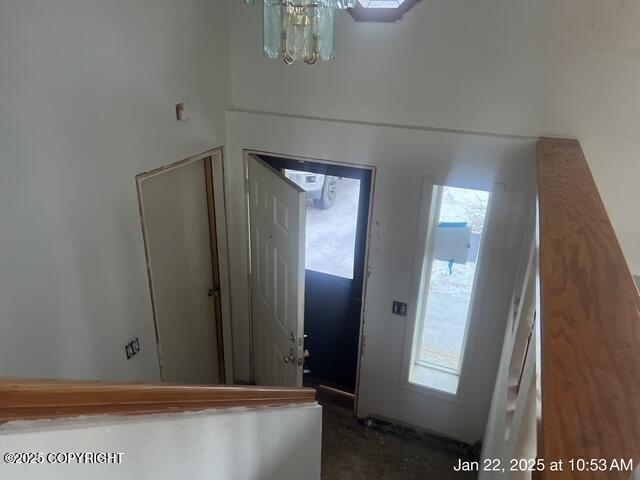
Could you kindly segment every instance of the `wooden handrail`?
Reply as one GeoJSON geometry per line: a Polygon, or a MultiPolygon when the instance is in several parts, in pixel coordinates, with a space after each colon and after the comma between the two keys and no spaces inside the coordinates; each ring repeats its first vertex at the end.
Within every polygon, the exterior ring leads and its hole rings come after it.
{"type": "Polygon", "coordinates": [[[315,390],[307,388],[291,388],[244,386],[208,386],[128,384],[76,381],[36,380],[9,379],[0,381],[0,423],[17,420],[49,419],[54,418],[106,414],[129,415],[167,413],[238,407],[279,406],[297,404],[311,404],[315,402],[316,394],[315,390]]]}
{"type": "MultiPolygon", "coordinates": [[[[558,459],[632,459],[635,467],[640,459],[640,298],[579,143],[572,140],[542,139],[538,146],[539,227],[540,265],[541,387],[542,402],[538,436],[538,456],[548,462],[558,459]]],[[[556,478],[629,478],[629,472],[614,471],[590,473],[569,471],[566,467],[556,478]]]]}

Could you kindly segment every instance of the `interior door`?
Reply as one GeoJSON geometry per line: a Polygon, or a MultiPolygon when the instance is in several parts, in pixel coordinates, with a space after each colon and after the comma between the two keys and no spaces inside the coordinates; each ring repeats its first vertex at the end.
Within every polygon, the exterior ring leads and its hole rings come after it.
{"type": "Polygon", "coordinates": [[[144,223],[160,354],[163,381],[172,383],[219,384],[217,341],[215,322],[210,236],[204,160],[198,160],[143,178],[140,182],[141,201],[144,214],[144,223]]]}
{"type": "Polygon", "coordinates": [[[250,240],[250,277],[253,350],[252,357],[254,380],[258,385],[302,386],[304,355],[304,305],[306,192],[257,157],[249,155],[247,160],[250,240]]]}

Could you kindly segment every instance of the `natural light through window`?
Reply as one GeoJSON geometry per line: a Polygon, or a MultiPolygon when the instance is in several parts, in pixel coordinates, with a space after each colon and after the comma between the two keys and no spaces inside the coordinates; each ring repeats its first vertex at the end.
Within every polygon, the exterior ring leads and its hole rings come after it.
{"type": "Polygon", "coordinates": [[[286,169],[285,175],[307,192],[306,257],[306,269],[337,276],[352,279],[354,274],[354,259],[360,190],[360,179],[344,178],[309,172],[286,169]]]}
{"type": "Polygon", "coordinates": [[[398,8],[405,0],[358,0],[358,2],[362,7],[367,8],[398,8]]]}
{"type": "Polygon", "coordinates": [[[422,299],[417,318],[410,382],[445,392],[455,394],[457,390],[467,333],[472,299],[482,238],[484,231],[490,193],[485,191],[443,186],[436,186],[434,190],[431,216],[432,220],[429,231],[421,290],[422,299]]]}

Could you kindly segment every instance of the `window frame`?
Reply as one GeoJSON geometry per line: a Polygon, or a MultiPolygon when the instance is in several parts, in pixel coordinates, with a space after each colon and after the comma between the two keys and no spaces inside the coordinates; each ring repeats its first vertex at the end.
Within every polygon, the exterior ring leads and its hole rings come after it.
{"type": "MultiPolygon", "coordinates": [[[[418,228],[415,249],[414,271],[412,276],[409,315],[407,317],[405,342],[402,367],[401,387],[457,403],[463,403],[469,377],[468,373],[473,362],[475,341],[482,313],[482,308],[487,289],[487,281],[492,261],[496,236],[496,229],[504,188],[503,184],[448,177],[425,175],[424,179],[417,224],[418,228]],[[433,261],[433,252],[428,249],[435,247],[433,236],[435,231],[434,227],[439,209],[432,209],[435,186],[444,186],[480,190],[490,192],[482,239],[479,247],[478,258],[471,295],[470,304],[458,372],[458,387],[455,394],[410,381],[411,372],[416,362],[416,354],[424,323],[418,328],[418,322],[423,319],[428,297],[428,288],[422,288],[426,280],[430,279],[431,265],[433,261]]],[[[451,374],[455,374],[454,370],[429,365],[425,367],[451,374]]]]}
{"type": "Polygon", "coordinates": [[[357,22],[368,22],[391,23],[397,22],[417,4],[421,1],[419,0],[405,0],[401,5],[395,8],[372,8],[364,7],[357,1],[355,8],[349,8],[348,11],[353,19],[357,22]]]}

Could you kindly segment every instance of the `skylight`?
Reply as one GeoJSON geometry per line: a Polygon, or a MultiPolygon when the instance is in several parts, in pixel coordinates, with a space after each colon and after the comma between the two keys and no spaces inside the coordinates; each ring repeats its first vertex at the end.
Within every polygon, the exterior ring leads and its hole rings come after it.
{"type": "Polygon", "coordinates": [[[358,3],[364,8],[398,8],[405,0],[358,0],[358,3]]]}
{"type": "Polygon", "coordinates": [[[355,7],[347,9],[355,20],[361,22],[396,22],[416,4],[420,0],[355,0],[355,7]]]}

